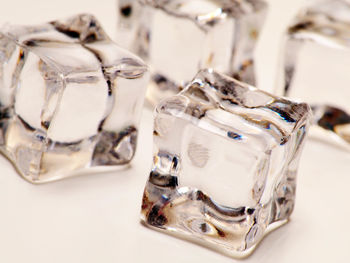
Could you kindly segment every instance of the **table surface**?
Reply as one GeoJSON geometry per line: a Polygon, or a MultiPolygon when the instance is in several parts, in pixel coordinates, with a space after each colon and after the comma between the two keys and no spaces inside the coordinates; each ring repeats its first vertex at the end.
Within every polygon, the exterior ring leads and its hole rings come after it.
{"type": "MultiPolygon", "coordinates": [[[[143,115],[138,150],[130,168],[122,171],[80,176],[53,183],[37,186],[28,183],[21,178],[7,160],[0,155],[0,262],[9,263],[101,262],[105,263],[114,262],[234,262],[237,261],[202,247],[146,228],[139,223],[140,206],[143,189],[151,166],[152,138],[152,112],[145,108],[143,115]]],[[[309,139],[306,145],[300,165],[298,181],[296,208],[289,223],[268,235],[261,243],[253,255],[243,262],[349,262],[350,254],[350,232],[347,220],[350,218],[348,193],[350,184],[349,167],[350,153],[319,141],[309,139]]],[[[9,1],[1,0],[0,23],[6,22],[26,24],[37,23],[77,13],[85,12],[94,13],[111,36],[115,35],[116,14],[115,1],[73,1],[15,0],[9,1]]],[[[271,90],[275,81],[273,77],[276,69],[280,35],[286,23],[303,0],[287,1],[271,0],[271,8],[258,50],[258,63],[260,86],[267,90],[271,90]]]]}

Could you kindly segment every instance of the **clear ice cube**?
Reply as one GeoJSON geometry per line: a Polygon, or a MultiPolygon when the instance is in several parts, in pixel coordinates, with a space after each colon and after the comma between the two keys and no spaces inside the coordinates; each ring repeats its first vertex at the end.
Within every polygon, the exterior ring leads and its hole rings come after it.
{"type": "Polygon", "coordinates": [[[267,5],[264,0],[141,0],[119,0],[119,10],[118,41],[141,57],[150,64],[152,71],[152,80],[147,92],[147,98],[154,105],[162,99],[177,93],[184,87],[201,68],[213,68],[250,84],[255,84],[254,67],[254,50],[267,10],[267,5]]]}
{"type": "Polygon", "coordinates": [[[135,152],[139,121],[149,76],[147,68],[141,59],[117,46],[106,34],[93,16],[86,14],[82,14],[63,20],[59,20],[36,26],[6,26],[0,33],[0,150],[12,161],[19,172],[25,179],[37,183],[60,179],[89,167],[120,165],[130,162],[135,152]]]}
{"type": "Polygon", "coordinates": [[[310,109],[307,104],[294,102],[271,95],[211,70],[201,70],[190,84],[180,93],[164,100],[156,107],[154,129],[154,158],[153,167],[144,191],[142,206],[142,220],[146,225],[199,243],[235,257],[242,257],[248,255],[267,232],[286,222],[293,211],[295,199],[297,168],[309,122],[310,109]]]}
{"type": "Polygon", "coordinates": [[[341,143],[345,146],[350,144],[350,96],[350,76],[347,69],[350,65],[350,2],[341,0],[320,0],[304,8],[297,16],[288,29],[286,36],[283,61],[284,69],[283,79],[279,84],[280,93],[284,95],[303,99],[312,105],[314,116],[312,134],[330,141],[329,138],[335,138],[332,141],[341,143]]]}

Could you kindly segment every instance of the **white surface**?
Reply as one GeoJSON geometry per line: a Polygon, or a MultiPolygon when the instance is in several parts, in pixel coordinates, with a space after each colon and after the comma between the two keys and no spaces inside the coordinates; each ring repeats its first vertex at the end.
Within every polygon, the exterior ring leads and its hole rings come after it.
{"type": "MultiPolygon", "coordinates": [[[[174,263],[179,262],[236,262],[236,261],[207,249],[148,229],[139,224],[139,212],[143,188],[151,166],[152,130],[152,112],[144,110],[138,151],[130,169],[112,173],[87,175],[39,186],[32,185],[20,178],[6,159],[0,156],[0,263],[65,263],[156,262],[174,263]]],[[[297,204],[291,222],[267,236],[252,256],[242,262],[328,262],[350,262],[350,233],[348,223],[349,218],[350,154],[316,141],[308,141],[300,166],[298,182],[297,204]]],[[[115,14],[115,1],[74,1],[70,0],[52,1],[1,0],[0,22],[29,23],[41,22],[80,12],[93,12],[100,20],[110,34],[114,36],[115,14]]],[[[299,0],[290,1],[282,0],[271,0],[273,4],[264,37],[264,42],[258,47],[261,51],[260,60],[261,79],[266,88],[271,88],[274,81],[273,76],[278,50],[279,33],[283,30],[284,22],[288,20],[299,0]]]]}

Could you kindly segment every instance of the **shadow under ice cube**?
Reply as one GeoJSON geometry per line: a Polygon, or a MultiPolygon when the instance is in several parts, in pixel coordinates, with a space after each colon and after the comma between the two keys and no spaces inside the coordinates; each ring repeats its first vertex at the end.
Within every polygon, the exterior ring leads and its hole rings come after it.
{"type": "Polygon", "coordinates": [[[147,97],[151,103],[155,104],[163,98],[178,93],[192,78],[200,68],[214,68],[219,71],[233,76],[250,84],[255,84],[254,67],[255,60],[254,52],[256,43],[264,21],[267,9],[267,3],[263,0],[177,0],[170,1],[156,0],[119,0],[119,10],[118,41],[147,61],[152,66],[152,81],[147,93],[147,97]]]}
{"type": "Polygon", "coordinates": [[[288,29],[285,42],[284,51],[284,78],[279,85],[281,94],[303,99],[309,103],[312,107],[314,115],[312,130],[312,135],[316,135],[325,140],[330,141],[337,142],[346,147],[350,145],[350,76],[348,72],[350,65],[350,2],[345,0],[319,0],[302,9],[288,29]]]}
{"type": "Polygon", "coordinates": [[[138,125],[149,75],[146,67],[142,60],[117,46],[105,33],[96,19],[92,15],[82,14],[64,20],[60,20],[36,26],[9,26],[4,28],[0,34],[0,149],[14,164],[22,176],[29,181],[38,183],[62,178],[87,168],[104,165],[119,165],[129,163],[135,153],[138,125]]]}
{"type": "Polygon", "coordinates": [[[195,241],[233,256],[241,257],[249,254],[266,232],[286,222],[293,211],[295,197],[297,168],[309,122],[310,110],[308,105],[277,97],[210,70],[202,70],[182,92],[163,101],[156,107],[154,129],[154,163],[144,193],[142,207],[142,221],[147,225],[195,241]]]}

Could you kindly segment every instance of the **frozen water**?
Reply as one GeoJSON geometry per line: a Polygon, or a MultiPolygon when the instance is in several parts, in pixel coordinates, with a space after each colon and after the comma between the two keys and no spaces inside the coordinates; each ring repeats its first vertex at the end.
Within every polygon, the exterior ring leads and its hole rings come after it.
{"type": "Polygon", "coordinates": [[[350,5],[348,1],[338,0],[320,0],[313,4],[308,6],[301,11],[290,26],[286,35],[284,55],[284,78],[279,84],[281,94],[303,99],[312,105],[314,112],[314,135],[319,135],[328,141],[334,141],[328,139],[333,137],[337,141],[345,145],[350,142],[350,90],[348,86],[350,85],[350,76],[347,69],[350,65],[350,5]]]}
{"type": "Polygon", "coordinates": [[[291,214],[294,206],[298,163],[309,122],[310,109],[307,104],[294,102],[271,95],[211,70],[202,70],[188,86],[179,94],[165,99],[156,107],[154,133],[154,164],[144,191],[142,210],[142,219],[146,225],[167,231],[176,235],[196,241],[233,256],[243,256],[248,254],[261,239],[266,232],[285,222],[291,214]]]}
{"type": "Polygon", "coordinates": [[[139,55],[152,66],[152,81],[147,93],[147,97],[151,103],[155,104],[165,97],[173,95],[181,90],[201,68],[214,68],[219,71],[231,75],[250,84],[255,84],[254,67],[254,49],[266,14],[267,4],[262,0],[185,0],[142,0],[138,1],[128,0],[119,0],[119,12],[118,41],[139,55]]]}
{"type": "Polygon", "coordinates": [[[105,33],[96,19],[89,14],[82,14],[64,20],[60,20],[36,26],[6,26],[0,34],[0,149],[15,165],[22,176],[32,182],[44,182],[64,177],[80,170],[94,166],[127,164],[132,158],[135,151],[138,125],[149,75],[146,67],[142,60],[117,46],[105,33]]]}

